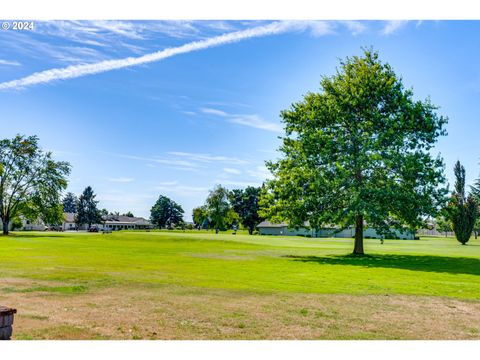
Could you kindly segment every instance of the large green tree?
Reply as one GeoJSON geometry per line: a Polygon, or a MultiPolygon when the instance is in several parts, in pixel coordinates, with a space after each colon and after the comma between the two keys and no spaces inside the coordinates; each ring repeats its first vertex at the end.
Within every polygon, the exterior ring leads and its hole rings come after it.
{"type": "Polygon", "coordinates": [[[79,227],[82,225],[87,224],[89,229],[93,224],[102,223],[102,214],[97,207],[98,202],[99,201],[95,200],[96,195],[91,187],[87,186],[82,193],[79,198],[77,206],[77,212],[75,218],[75,222],[79,227]]]}
{"type": "Polygon", "coordinates": [[[166,196],[160,195],[158,199],[154,205],[151,209],[151,222],[161,228],[171,228],[175,226],[183,223],[183,217],[184,211],[180,205],[166,196]]]}
{"type": "Polygon", "coordinates": [[[21,216],[32,219],[40,218],[47,222],[54,222],[58,220],[61,201],[61,193],[67,186],[67,177],[70,172],[70,165],[66,162],[54,161],[50,152],[45,152],[39,148],[37,136],[28,136],[18,135],[11,139],[0,140],[0,216],[3,228],[3,234],[8,235],[10,221],[21,216]]]}
{"type": "Polygon", "coordinates": [[[445,181],[443,160],[439,157],[433,158],[430,152],[438,137],[447,133],[444,129],[447,119],[436,114],[437,108],[428,99],[424,101],[414,100],[412,90],[404,88],[402,81],[389,65],[380,61],[377,52],[365,50],[362,56],[349,57],[342,61],[334,76],[321,78],[319,93],[307,93],[302,101],[293,104],[290,109],[280,112],[286,131],[280,150],[283,154],[281,160],[266,163],[275,178],[267,183],[265,202],[269,206],[264,213],[273,220],[287,220],[291,226],[302,226],[307,220],[313,228],[335,224],[344,227],[355,226],[354,254],[363,254],[363,231],[366,224],[385,236],[392,236],[391,228],[414,228],[422,225],[426,216],[435,216],[437,208],[445,201],[446,189],[442,188],[445,181]]]}
{"type": "Polygon", "coordinates": [[[217,234],[221,230],[225,230],[228,222],[228,219],[231,218],[229,212],[231,208],[229,200],[229,191],[225,188],[220,185],[217,185],[210,191],[205,204],[211,224],[215,227],[217,234]]]}
{"type": "Polygon", "coordinates": [[[250,235],[254,232],[255,226],[259,224],[262,220],[262,218],[259,214],[260,207],[259,202],[261,191],[261,187],[257,187],[247,186],[244,190],[240,189],[235,189],[230,192],[230,201],[232,205],[234,211],[239,215],[242,225],[249,229],[248,230],[250,235]]]}
{"type": "Polygon", "coordinates": [[[454,172],[456,181],[455,182],[454,190],[447,209],[452,225],[453,230],[458,241],[464,246],[469,240],[473,231],[477,216],[477,203],[473,194],[466,195],[465,188],[465,169],[458,160],[454,167],[454,172]]]}

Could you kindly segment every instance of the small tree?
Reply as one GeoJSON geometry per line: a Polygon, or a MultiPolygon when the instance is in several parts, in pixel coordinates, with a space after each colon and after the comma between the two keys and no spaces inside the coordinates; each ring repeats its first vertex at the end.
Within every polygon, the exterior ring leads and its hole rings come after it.
{"type": "Polygon", "coordinates": [[[75,220],[76,224],[80,227],[81,225],[88,224],[88,229],[94,224],[98,224],[102,222],[102,215],[97,207],[98,201],[95,200],[96,195],[94,193],[92,188],[89,186],[85,188],[82,194],[79,198],[75,220]]]}
{"type": "Polygon", "coordinates": [[[231,191],[230,196],[230,201],[235,212],[239,215],[242,225],[248,228],[249,234],[252,235],[256,225],[258,225],[263,219],[259,214],[260,207],[259,203],[261,188],[249,186],[243,190],[239,189],[235,189],[231,191]]]}
{"type": "Polygon", "coordinates": [[[63,212],[68,213],[76,213],[77,211],[77,207],[78,199],[75,194],[74,194],[70,192],[68,193],[67,193],[62,202],[63,206],[63,212]]]}
{"type": "Polygon", "coordinates": [[[160,195],[157,201],[151,209],[151,219],[152,223],[156,225],[160,228],[172,228],[176,225],[182,224],[184,211],[181,206],[174,201],[165,196],[160,195]]]}
{"type": "Polygon", "coordinates": [[[206,204],[205,205],[208,212],[209,217],[218,234],[219,230],[226,230],[227,216],[230,210],[229,195],[229,191],[225,188],[218,184],[213,190],[211,190],[206,200],[206,204]]]}
{"type": "Polygon", "coordinates": [[[465,195],[465,169],[458,160],[454,166],[455,182],[454,191],[452,195],[447,209],[452,225],[453,230],[458,241],[463,245],[467,243],[471,237],[477,216],[477,204],[472,194],[465,195]]]}
{"type": "Polygon", "coordinates": [[[453,231],[452,225],[450,220],[449,220],[443,215],[439,215],[436,219],[436,230],[440,232],[444,232],[445,233],[445,237],[447,237],[448,233],[449,232],[453,231]]]}
{"type": "Polygon", "coordinates": [[[70,172],[70,164],[66,162],[57,162],[52,159],[51,153],[42,151],[38,145],[38,137],[18,135],[12,139],[5,139],[0,141],[0,216],[2,223],[4,236],[9,234],[10,220],[23,216],[32,219],[41,218],[48,220],[57,219],[61,193],[67,186],[67,177],[70,172]]]}
{"type": "Polygon", "coordinates": [[[134,217],[133,213],[129,211],[128,212],[123,214],[123,216],[130,217],[134,217]]]}

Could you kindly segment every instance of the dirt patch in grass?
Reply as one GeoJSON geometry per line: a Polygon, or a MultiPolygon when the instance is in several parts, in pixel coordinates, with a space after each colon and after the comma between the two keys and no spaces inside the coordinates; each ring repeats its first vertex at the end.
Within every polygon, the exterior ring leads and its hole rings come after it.
{"type": "MultiPolygon", "coordinates": [[[[14,326],[14,339],[480,339],[480,301],[462,301],[449,298],[412,296],[351,295],[261,294],[248,292],[165,286],[151,287],[136,285],[101,289],[67,295],[54,292],[46,294],[42,291],[20,292],[0,291],[0,304],[17,308],[14,326]]],[[[40,284],[11,278],[9,287],[19,286],[32,288],[40,284]]],[[[1,286],[6,286],[3,278],[1,286]]]]}

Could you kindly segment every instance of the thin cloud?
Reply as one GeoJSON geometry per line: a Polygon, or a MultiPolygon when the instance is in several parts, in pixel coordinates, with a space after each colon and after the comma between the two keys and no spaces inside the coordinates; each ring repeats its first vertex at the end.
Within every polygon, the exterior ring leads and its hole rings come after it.
{"type": "Polygon", "coordinates": [[[177,166],[182,169],[188,169],[197,168],[201,166],[190,161],[173,159],[169,159],[152,157],[140,156],[124,154],[110,153],[106,153],[106,154],[126,159],[142,161],[152,164],[153,163],[166,165],[177,166]]]}
{"type": "Polygon", "coordinates": [[[183,196],[193,196],[205,193],[209,190],[208,189],[204,187],[189,186],[176,184],[171,184],[173,185],[159,185],[155,187],[155,190],[163,191],[166,193],[178,195],[183,196]]]}
{"type": "Polygon", "coordinates": [[[116,178],[109,178],[108,181],[113,182],[122,183],[126,183],[133,182],[134,180],[134,178],[123,177],[120,177],[116,178]]]}
{"type": "Polygon", "coordinates": [[[182,111],[180,112],[186,115],[193,116],[197,115],[196,114],[196,113],[192,111],[182,111]]]}
{"type": "Polygon", "coordinates": [[[241,174],[241,171],[237,169],[231,168],[223,168],[223,171],[229,174],[237,174],[235,175],[241,174]]]}
{"type": "Polygon", "coordinates": [[[251,127],[269,131],[276,132],[282,132],[282,126],[276,123],[272,123],[264,120],[259,116],[255,114],[251,115],[243,115],[231,117],[229,121],[237,124],[251,127]]]}
{"type": "Polygon", "coordinates": [[[354,36],[364,32],[367,28],[367,27],[364,22],[358,21],[349,20],[347,21],[341,21],[341,25],[342,23],[350,32],[354,36]]]}
{"type": "Polygon", "coordinates": [[[168,152],[168,154],[173,155],[179,157],[188,158],[189,161],[201,162],[210,163],[215,162],[219,162],[233,164],[244,164],[248,162],[241,159],[231,157],[214,155],[208,154],[202,154],[183,152],[174,151],[172,152],[168,152]]]}
{"type": "Polygon", "coordinates": [[[282,132],[282,128],[281,124],[269,122],[263,119],[257,114],[229,114],[224,111],[216,109],[208,108],[201,108],[200,111],[205,114],[218,116],[226,118],[229,122],[241,125],[260,129],[275,132],[282,132]]]}
{"type": "Polygon", "coordinates": [[[263,180],[270,179],[273,177],[272,176],[271,172],[267,169],[265,165],[260,165],[262,166],[258,166],[253,170],[248,170],[247,172],[250,176],[263,180]]]}
{"type": "Polygon", "coordinates": [[[89,64],[73,65],[62,68],[54,68],[49,70],[38,72],[23,78],[0,83],[0,90],[16,89],[20,89],[39,84],[46,84],[54,81],[71,79],[144,64],[156,62],[173,56],[206,49],[226,44],[233,43],[252,38],[269,36],[294,31],[304,31],[309,29],[315,37],[326,34],[330,32],[329,24],[322,22],[280,21],[271,23],[266,25],[254,27],[188,43],[181,46],[167,48],[163,50],[137,57],[131,57],[113,60],[106,60],[89,64]]]}
{"type": "Polygon", "coordinates": [[[227,116],[229,115],[225,112],[221,110],[209,108],[201,108],[200,110],[202,113],[214,115],[219,116],[227,116]]]}
{"type": "Polygon", "coordinates": [[[393,20],[391,21],[387,21],[383,29],[382,30],[382,34],[385,35],[390,35],[396,32],[403,27],[409,22],[405,20],[393,20]]]}
{"type": "Polygon", "coordinates": [[[12,61],[8,60],[0,59],[0,66],[21,66],[21,62],[20,64],[18,61],[12,61]]]}
{"type": "Polygon", "coordinates": [[[263,185],[260,183],[262,182],[248,181],[244,181],[226,180],[224,179],[220,180],[218,179],[214,181],[215,184],[220,183],[223,185],[237,186],[242,187],[254,186],[255,187],[263,185]]]}

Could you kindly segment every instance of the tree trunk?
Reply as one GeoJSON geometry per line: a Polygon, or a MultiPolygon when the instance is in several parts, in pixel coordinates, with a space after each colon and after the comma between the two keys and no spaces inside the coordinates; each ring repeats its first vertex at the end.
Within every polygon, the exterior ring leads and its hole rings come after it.
{"type": "Polygon", "coordinates": [[[356,215],[355,222],[355,238],[354,249],[353,254],[362,255],[364,255],[363,240],[363,215],[356,215]]]}
{"type": "Polygon", "coordinates": [[[2,221],[3,227],[3,235],[8,235],[9,233],[9,220],[4,220],[2,221]]]}
{"type": "Polygon", "coordinates": [[[249,228],[249,235],[252,235],[253,233],[254,228],[255,227],[251,226],[249,228]]]}

